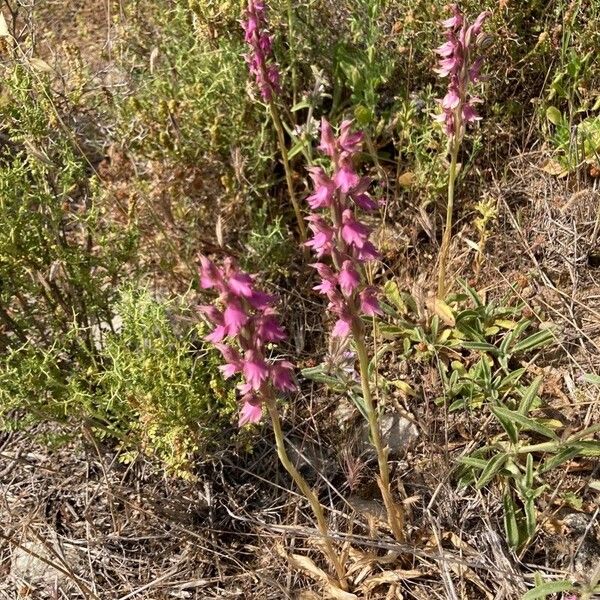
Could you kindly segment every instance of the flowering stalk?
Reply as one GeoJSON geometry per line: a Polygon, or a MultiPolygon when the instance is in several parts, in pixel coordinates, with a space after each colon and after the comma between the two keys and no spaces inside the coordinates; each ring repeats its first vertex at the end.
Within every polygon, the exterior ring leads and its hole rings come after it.
{"type": "Polygon", "coordinates": [[[218,368],[226,378],[239,374],[243,381],[238,385],[242,403],[239,419],[239,425],[258,422],[262,417],[263,405],[267,408],[272,424],[279,459],[310,504],[323,540],[324,552],[334,566],[341,589],[347,589],[344,567],[331,542],[323,509],[316,495],[291,461],[285,448],[283,432],[275,398],[277,392],[294,391],[297,387],[293,376],[294,365],[288,361],[275,361],[266,357],[266,345],[282,341],[286,336],[273,307],[275,297],[256,289],[253,277],[237,268],[231,259],[226,259],[222,268],[218,267],[206,257],[201,256],[200,283],[204,289],[215,289],[219,294],[216,304],[199,306],[200,310],[215,327],[205,339],[215,345],[227,362],[218,368]]]}
{"type": "Polygon", "coordinates": [[[363,133],[351,131],[352,121],[344,121],[341,126],[339,138],[335,136],[329,123],[323,118],[321,128],[321,140],[319,151],[331,158],[332,170],[330,176],[322,167],[311,167],[309,171],[315,190],[306,200],[313,212],[307,219],[313,237],[306,242],[320,260],[312,265],[316,269],[321,281],[314,289],[329,299],[328,309],[336,318],[331,335],[342,339],[352,335],[358,354],[364,405],[373,444],[377,455],[379,470],[378,482],[387,511],[390,526],[397,540],[403,540],[403,512],[394,502],[391,494],[387,449],[383,446],[376,409],[371,392],[368,371],[369,361],[362,317],[382,314],[377,298],[378,290],[367,283],[364,268],[365,263],[376,260],[380,254],[369,239],[370,229],[356,218],[356,210],[373,211],[379,206],[367,191],[371,182],[369,178],[359,176],[354,169],[353,158],[360,149],[363,139],[363,133]],[[321,261],[324,256],[330,257],[329,264],[321,261]],[[326,209],[329,213],[320,214],[317,209],[326,209]]]}
{"type": "Polygon", "coordinates": [[[471,26],[467,24],[457,4],[451,6],[453,16],[441,23],[446,29],[445,33],[447,41],[435,51],[441,58],[436,72],[442,77],[449,77],[447,93],[441,101],[442,113],[436,116],[436,120],[442,123],[449,140],[450,166],[449,170],[448,199],[446,210],[446,222],[440,252],[438,279],[438,297],[443,299],[446,289],[446,271],[451,239],[452,222],[458,155],[467,124],[480,120],[474,106],[482,100],[469,94],[470,85],[479,82],[483,58],[473,56],[474,47],[484,47],[489,39],[482,31],[483,23],[490,13],[485,11],[480,14],[471,26]]]}
{"type": "Polygon", "coordinates": [[[288,191],[294,210],[302,244],[306,239],[306,229],[295,193],[291,168],[285,138],[284,130],[279,111],[275,99],[280,92],[280,75],[278,66],[272,56],[272,45],[273,37],[267,32],[266,5],[264,0],[248,0],[248,6],[246,14],[246,20],[243,24],[246,42],[249,46],[250,50],[246,57],[250,73],[254,78],[262,99],[268,106],[276,132],[283,163],[288,191]]]}

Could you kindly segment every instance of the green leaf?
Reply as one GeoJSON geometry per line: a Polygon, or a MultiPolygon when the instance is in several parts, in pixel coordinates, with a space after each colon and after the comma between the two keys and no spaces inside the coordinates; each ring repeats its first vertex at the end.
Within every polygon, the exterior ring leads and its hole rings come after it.
{"type": "Polygon", "coordinates": [[[564,119],[563,115],[557,108],[553,106],[549,106],[546,111],[546,117],[553,125],[558,126],[562,124],[564,119]]]}
{"type": "Polygon", "coordinates": [[[322,365],[317,366],[309,368],[302,369],[301,374],[306,378],[315,381],[319,383],[323,383],[335,389],[338,389],[343,386],[339,379],[325,373],[322,365]]]}
{"type": "Polygon", "coordinates": [[[525,416],[529,413],[536,397],[542,381],[543,377],[541,375],[537,377],[525,391],[519,404],[518,411],[521,414],[525,416]]]}
{"type": "Polygon", "coordinates": [[[495,346],[486,342],[472,341],[462,342],[462,347],[466,349],[479,351],[483,352],[487,352],[494,355],[498,354],[498,348],[495,346]]]}
{"type": "Polygon", "coordinates": [[[506,432],[509,437],[510,441],[514,444],[518,444],[518,429],[515,425],[513,421],[510,417],[507,418],[502,412],[498,412],[497,409],[499,407],[492,407],[491,410],[498,420],[506,432]]]}
{"type": "Polygon", "coordinates": [[[300,140],[289,150],[288,155],[288,159],[291,159],[290,160],[297,155],[302,152],[303,148],[306,146],[306,142],[302,140],[300,140]]]}
{"type": "Polygon", "coordinates": [[[508,456],[506,453],[503,452],[498,454],[489,460],[480,477],[476,483],[476,488],[480,489],[490,482],[494,477],[502,468],[508,456]]]}
{"type": "Polygon", "coordinates": [[[388,280],[384,286],[384,293],[385,297],[397,310],[400,315],[405,315],[408,311],[407,306],[402,297],[398,284],[392,280],[388,280]]]}
{"type": "Polygon", "coordinates": [[[539,469],[539,473],[543,474],[550,471],[578,455],[581,450],[576,446],[570,446],[572,447],[565,448],[561,450],[554,456],[548,460],[543,463],[539,469]]]}
{"type": "Polygon", "coordinates": [[[448,304],[439,298],[435,298],[434,301],[434,306],[433,306],[435,314],[441,318],[444,322],[452,328],[456,322],[454,313],[448,304]]]}
{"type": "Polygon", "coordinates": [[[600,457],[600,441],[580,441],[576,443],[579,450],[579,455],[586,457],[600,457]]]}
{"type": "Polygon", "coordinates": [[[530,491],[533,487],[533,480],[534,476],[533,465],[533,455],[528,453],[526,460],[525,488],[530,491]]]}
{"type": "Polygon", "coordinates": [[[522,340],[514,345],[511,350],[515,353],[533,350],[547,345],[555,339],[555,337],[552,331],[548,329],[544,329],[522,340]]]}
{"type": "Polygon", "coordinates": [[[463,281],[462,283],[465,290],[476,306],[476,307],[480,308],[484,306],[483,302],[481,298],[478,294],[473,287],[472,287],[467,283],[463,281]]]}
{"type": "Polygon", "coordinates": [[[297,103],[291,108],[291,112],[295,112],[302,109],[306,108],[310,108],[311,105],[310,102],[306,99],[297,103]]]}
{"type": "Polygon", "coordinates": [[[360,395],[352,391],[349,391],[349,395],[351,399],[362,415],[368,421],[368,413],[365,406],[363,397],[360,395]]]}
{"type": "Polygon", "coordinates": [[[514,386],[525,372],[526,370],[525,368],[521,368],[514,371],[512,371],[501,380],[498,386],[500,388],[505,388],[514,386]]]}
{"type": "Polygon", "coordinates": [[[504,513],[503,517],[504,521],[505,531],[507,535],[507,540],[509,545],[512,549],[516,549],[520,544],[520,534],[517,515],[517,509],[509,492],[507,490],[503,497],[503,501],[504,513]]]}
{"type": "Polygon", "coordinates": [[[557,439],[557,435],[549,428],[530,418],[523,415],[516,411],[512,411],[502,405],[493,409],[494,413],[498,418],[502,417],[506,419],[511,419],[516,423],[520,425],[522,429],[535,432],[545,437],[552,439],[557,439]]]}
{"type": "Polygon", "coordinates": [[[534,600],[546,598],[552,594],[573,590],[574,586],[570,581],[562,580],[560,581],[546,582],[528,591],[522,598],[522,600],[534,600]]]}
{"type": "Polygon", "coordinates": [[[482,470],[488,465],[489,461],[485,459],[481,459],[473,457],[468,456],[464,457],[458,458],[458,462],[464,465],[468,466],[482,470]]]}
{"type": "Polygon", "coordinates": [[[535,508],[535,504],[534,500],[529,498],[524,503],[525,518],[527,539],[531,539],[535,533],[537,526],[537,516],[535,508]]]}
{"type": "Polygon", "coordinates": [[[584,380],[589,383],[596,385],[600,385],[600,377],[599,375],[591,374],[585,374],[584,376],[584,380]]]}

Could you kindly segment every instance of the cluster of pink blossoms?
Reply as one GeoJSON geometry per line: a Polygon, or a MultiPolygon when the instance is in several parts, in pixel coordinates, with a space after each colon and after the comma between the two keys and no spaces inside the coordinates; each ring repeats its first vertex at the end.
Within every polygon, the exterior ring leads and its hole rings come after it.
{"type": "Polygon", "coordinates": [[[273,306],[275,298],[255,288],[253,277],[237,268],[231,259],[225,259],[221,269],[206,257],[200,256],[200,286],[205,289],[214,288],[219,294],[216,304],[200,306],[199,309],[215,327],[205,339],[214,344],[227,362],[219,368],[226,379],[238,373],[242,375],[243,381],[238,385],[242,403],[239,421],[240,426],[246,423],[260,421],[262,414],[262,402],[275,391],[292,391],[296,389],[293,371],[294,365],[287,361],[268,360],[265,354],[265,345],[285,339],[286,335],[278,321],[277,314],[273,306]]]}
{"type": "Polygon", "coordinates": [[[319,259],[326,256],[331,257],[331,265],[320,261],[312,265],[322,280],[314,289],[327,297],[329,301],[328,309],[337,317],[332,336],[344,337],[357,332],[360,327],[360,315],[371,316],[381,313],[375,288],[365,284],[362,263],[377,259],[379,255],[373,244],[369,241],[370,229],[356,218],[356,208],[371,212],[378,208],[378,203],[367,193],[371,180],[367,177],[361,177],[356,173],[353,163],[353,156],[359,151],[363,137],[363,133],[351,131],[352,121],[343,121],[339,136],[335,136],[329,123],[323,118],[321,126],[321,138],[319,150],[331,159],[332,171],[329,176],[322,167],[311,167],[309,171],[315,190],[306,200],[312,210],[327,209],[325,213],[314,212],[306,218],[314,237],[306,242],[319,259]]]}
{"type": "Polygon", "coordinates": [[[246,60],[249,66],[250,73],[254,76],[262,98],[266,102],[270,102],[274,94],[278,94],[280,87],[280,74],[277,66],[271,59],[273,37],[267,31],[266,6],[264,0],[249,0],[246,16],[246,20],[243,24],[246,42],[250,47],[250,51],[246,56],[246,60]]]}
{"type": "Polygon", "coordinates": [[[479,82],[483,58],[473,56],[473,49],[478,43],[478,39],[482,31],[483,22],[491,14],[487,11],[481,13],[472,25],[467,24],[457,4],[451,6],[453,16],[441,23],[446,29],[445,35],[448,40],[435,51],[441,56],[439,67],[436,71],[441,77],[449,77],[448,91],[441,103],[443,112],[435,118],[444,124],[444,128],[449,138],[457,134],[460,138],[464,132],[465,125],[480,119],[474,107],[475,103],[482,102],[478,97],[470,96],[468,90],[470,84],[479,82]]]}

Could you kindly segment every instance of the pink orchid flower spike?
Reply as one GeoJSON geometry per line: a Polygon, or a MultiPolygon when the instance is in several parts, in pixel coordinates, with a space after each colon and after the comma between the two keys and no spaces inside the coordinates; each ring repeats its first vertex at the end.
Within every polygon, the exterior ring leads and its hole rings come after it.
{"type": "Polygon", "coordinates": [[[276,361],[266,355],[266,345],[284,340],[286,335],[278,320],[277,313],[273,307],[275,298],[256,288],[254,277],[238,269],[233,261],[227,259],[222,267],[218,267],[206,257],[201,257],[200,278],[202,287],[216,290],[219,294],[214,304],[200,306],[199,310],[213,326],[213,330],[204,339],[213,344],[221,353],[226,362],[218,368],[226,379],[240,374],[242,381],[238,387],[241,394],[239,425],[259,422],[262,416],[262,408],[266,398],[271,398],[275,393],[295,391],[294,365],[288,361],[276,361]]]}

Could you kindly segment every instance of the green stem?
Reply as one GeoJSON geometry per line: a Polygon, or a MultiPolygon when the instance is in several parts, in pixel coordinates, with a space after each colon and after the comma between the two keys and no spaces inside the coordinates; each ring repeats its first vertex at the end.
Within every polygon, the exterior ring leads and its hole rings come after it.
{"type": "Polygon", "coordinates": [[[459,147],[458,135],[455,135],[452,142],[451,155],[451,162],[449,170],[448,197],[446,212],[446,222],[441,245],[440,252],[438,279],[438,291],[437,295],[439,299],[443,299],[446,292],[446,271],[452,235],[453,210],[457,162],[459,147]]]}
{"type": "Polygon", "coordinates": [[[405,537],[403,529],[404,516],[402,508],[394,502],[391,492],[388,462],[388,449],[383,447],[377,412],[374,405],[369,382],[369,360],[362,325],[353,332],[359,361],[361,382],[364,404],[373,445],[376,451],[379,469],[379,475],[378,482],[387,513],[388,522],[397,541],[404,541],[405,537]]]}
{"type": "Polygon", "coordinates": [[[288,0],[287,3],[288,29],[288,42],[290,54],[290,59],[292,82],[292,94],[293,106],[295,106],[297,102],[297,78],[294,39],[295,41],[294,28],[294,17],[292,4],[292,0],[288,0]]]}
{"type": "Polygon", "coordinates": [[[332,563],[335,569],[340,588],[344,590],[348,589],[345,571],[340,558],[335,551],[329,537],[328,526],[323,509],[315,493],[310,487],[306,481],[296,468],[290,459],[285,448],[284,439],[281,423],[275,400],[271,397],[266,400],[267,409],[272,423],[278,456],[281,463],[290,475],[309,503],[315,516],[318,528],[323,540],[326,555],[332,563]]]}
{"type": "MultiPolygon", "coordinates": [[[[281,154],[284,167],[285,175],[288,191],[294,210],[299,230],[301,243],[305,242],[307,238],[305,225],[298,202],[295,195],[291,168],[290,166],[288,153],[285,141],[284,131],[278,109],[275,103],[272,100],[269,104],[270,110],[274,126],[276,130],[281,154]]],[[[308,250],[305,246],[306,252],[308,250]]]]}

